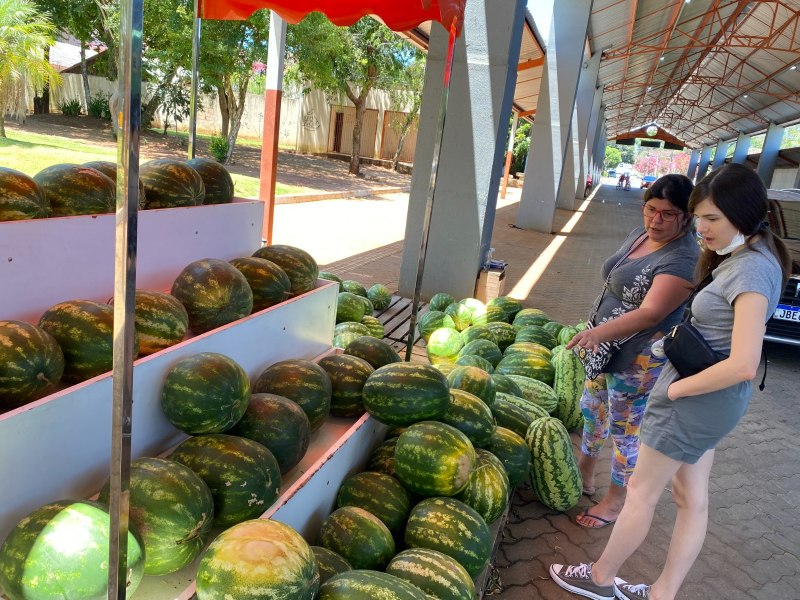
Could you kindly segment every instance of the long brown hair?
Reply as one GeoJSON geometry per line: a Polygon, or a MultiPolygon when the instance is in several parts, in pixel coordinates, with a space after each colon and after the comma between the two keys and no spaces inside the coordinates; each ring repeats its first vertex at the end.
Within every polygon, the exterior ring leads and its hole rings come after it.
{"type": "MultiPolygon", "coordinates": [[[[696,184],[689,198],[689,210],[693,212],[698,204],[708,198],[745,237],[747,245],[751,250],[756,234],[759,234],[777,260],[782,270],[784,285],[790,273],[791,265],[790,255],[783,241],[772,232],[766,222],[769,205],[765,186],[755,171],[741,164],[731,163],[712,171],[696,184]]],[[[695,275],[697,283],[703,280],[729,255],[721,256],[710,250],[704,249],[698,261],[695,275]]]]}

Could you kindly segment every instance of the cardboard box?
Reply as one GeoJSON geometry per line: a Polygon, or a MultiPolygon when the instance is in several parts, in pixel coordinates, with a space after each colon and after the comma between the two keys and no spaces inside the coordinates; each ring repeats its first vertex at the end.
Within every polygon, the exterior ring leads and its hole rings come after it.
{"type": "Polygon", "coordinates": [[[475,290],[475,298],[485,303],[493,299],[503,295],[505,279],[505,268],[501,269],[482,269],[479,273],[475,290]]]}

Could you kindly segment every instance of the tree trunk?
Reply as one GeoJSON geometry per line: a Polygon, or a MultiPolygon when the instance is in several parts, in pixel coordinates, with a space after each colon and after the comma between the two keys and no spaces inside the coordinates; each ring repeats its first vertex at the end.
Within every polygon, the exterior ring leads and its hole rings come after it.
{"type": "Polygon", "coordinates": [[[85,109],[88,116],[89,109],[89,105],[91,98],[89,85],[88,70],[86,62],[86,45],[84,41],[80,41],[80,58],[81,72],[83,83],[85,98],[85,109]]]}
{"type": "Polygon", "coordinates": [[[397,171],[400,155],[401,155],[405,140],[418,111],[410,111],[407,115],[403,123],[398,141],[398,146],[392,160],[392,170],[397,171]]]}
{"type": "Polygon", "coordinates": [[[0,109],[0,138],[6,138],[5,126],[4,114],[4,110],[0,109]]]}
{"type": "MultiPolygon", "coordinates": [[[[43,87],[42,93],[41,112],[43,114],[50,114],[50,96],[49,75],[45,80],[43,87]]],[[[48,45],[44,50],[45,59],[49,64],[50,52],[50,48],[48,45]]]]}
{"type": "Polygon", "coordinates": [[[227,76],[222,85],[217,86],[218,99],[221,115],[221,137],[227,138],[229,132],[230,110],[228,90],[231,86],[227,76]]]}
{"type": "Polygon", "coordinates": [[[231,97],[234,104],[229,123],[229,132],[227,137],[228,145],[228,149],[225,164],[230,164],[231,159],[240,127],[242,118],[246,105],[247,90],[249,85],[249,75],[247,75],[240,81],[238,93],[238,99],[235,95],[231,97]]]}
{"type": "Polygon", "coordinates": [[[351,157],[349,165],[349,173],[358,176],[360,173],[360,158],[361,136],[363,125],[363,119],[366,109],[366,99],[374,83],[376,72],[375,67],[369,67],[369,75],[358,96],[356,96],[349,84],[346,84],[345,91],[347,96],[355,106],[356,110],[356,114],[352,139],[352,146],[351,157]]]}

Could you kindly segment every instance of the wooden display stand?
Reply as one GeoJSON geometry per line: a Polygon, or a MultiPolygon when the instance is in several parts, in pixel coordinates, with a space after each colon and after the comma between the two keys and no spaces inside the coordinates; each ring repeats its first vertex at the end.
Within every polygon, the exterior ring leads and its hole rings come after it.
{"type": "Polygon", "coordinates": [[[486,304],[493,299],[503,295],[506,271],[504,267],[503,269],[481,269],[476,285],[475,292],[475,298],[486,304]]]}

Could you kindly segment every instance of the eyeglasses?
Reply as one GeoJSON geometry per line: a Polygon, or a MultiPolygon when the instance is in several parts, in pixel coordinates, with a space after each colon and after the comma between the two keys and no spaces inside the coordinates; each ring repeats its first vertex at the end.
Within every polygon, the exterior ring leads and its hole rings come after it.
{"type": "Polygon", "coordinates": [[[652,219],[659,215],[664,222],[671,222],[676,220],[680,216],[684,214],[683,211],[667,210],[657,210],[654,206],[647,204],[643,204],[643,212],[644,216],[652,219]]]}

